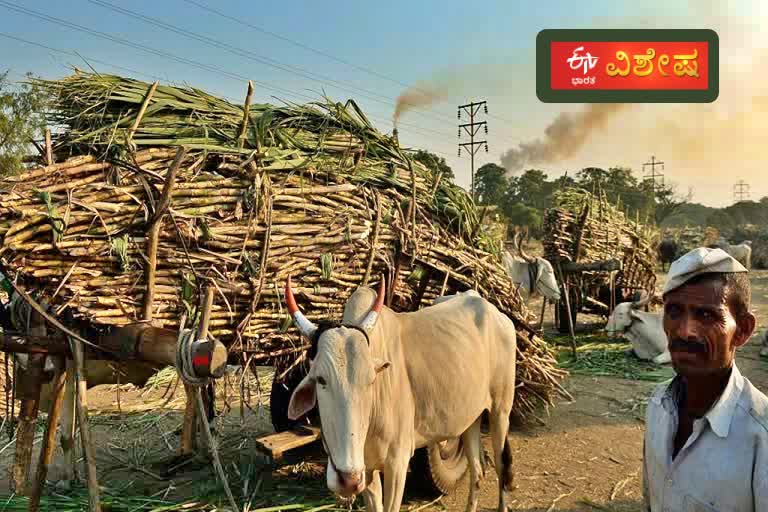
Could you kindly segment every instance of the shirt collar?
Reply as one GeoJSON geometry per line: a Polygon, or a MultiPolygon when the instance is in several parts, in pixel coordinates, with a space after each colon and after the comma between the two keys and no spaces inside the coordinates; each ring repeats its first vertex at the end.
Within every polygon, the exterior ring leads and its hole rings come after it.
{"type": "Polygon", "coordinates": [[[714,433],[723,438],[727,437],[729,432],[730,427],[744,384],[744,379],[734,361],[731,375],[725,389],[719,399],[708,412],[705,416],[707,419],[714,433]]]}
{"type": "MultiPolygon", "coordinates": [[[[722,394],[705,416],[713,432],[721,438],[727,437],[729,432],[732,419],[744,385],[744,379],[735,362],[734,362],[729,380],[722,394]]],[[[654,404],[663,406],[670,412],[675,411],[681,395],[681,376],[675,376],[669,383],[664,392],[654,396],[650,399],[654,404]]]]}

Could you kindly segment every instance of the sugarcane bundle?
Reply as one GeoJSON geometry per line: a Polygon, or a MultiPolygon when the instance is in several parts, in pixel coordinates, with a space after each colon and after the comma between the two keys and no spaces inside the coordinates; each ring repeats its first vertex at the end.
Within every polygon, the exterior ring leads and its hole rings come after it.
{"type": "Polygon", "coordinates": [[[204,283],[217,289],[209,333],[252,361],[287,363],[305,349],[283,305],[282,290],[290,274],[298,300],[308,319],[339,318],[346,299],[359,285],[376,283],[383,274],[389,285],[388,304],[397,311],[410,311],[430,304],[440,295],[475,288],[517,323],[519,335],[518,377],[522,385],[515,412],[522,417],[541,404],[549,405],[563,375],[547,345],[527,326],[531,316],[502,265],[495,245],[485,234],[475,205],[463,190],[409,158],[394,139],[377,132],[354,102],[275,106],[260,104],[235,105],[195,89],[164,86],[113,76],[81,73],[58,81],[39,81],[40,87],[54,97],[50,121],[65,129],[53,138],[56,162],[4,180],[0,197],[0,255],[14,276],[55,308],[98,326],[122,325],[148,318],[162,327],[177,328],[182,312],[192,313],[204,283]],[[151,224],[167,190],[170,207],[153,234],[151,224]],[[156,240],[156,261],[148,256],[156,240]]]}
{"type": "Polygon", "coordinates": [[[703,229],[700,227],[688,227],[666,228],[664,233],[664,237],[674,240],[677,244],[678,248],[677,257],[681,256],[694,249],[700,247],[704,247],[715,244],[721,239],[721,233],[717,228],[710,226],[703,229]]]}
{"type": "MultiPolygon", "coordinates": [[[[616,277],[615,285],[627,289],[637,289],[654,290],[658,232],[651,226],[641,223],[639,218],[631,219],[617,205],[613,205],[603,193],[593,194],[583,189],[573,187],[561,190],[555,194],[553,208],[548,209],[543,222],[545,234],[543,241],[545,258],[554,263],[575,262],[592,262],[618,259],[622,261],[622,269],[616,277]]],[[[605,275],[595,272],[582,272],[581,282],[592,281],[596,284],[606,280],[605,275]]]]}

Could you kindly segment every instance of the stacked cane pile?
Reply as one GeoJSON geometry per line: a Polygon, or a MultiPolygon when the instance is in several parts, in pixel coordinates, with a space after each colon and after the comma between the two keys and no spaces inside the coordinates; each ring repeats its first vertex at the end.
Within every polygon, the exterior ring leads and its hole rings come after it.
{"type": "MultiPolygon", "coordinates": [[[[592,262],[618,259],[622,261],[622,270],[617,277],[616,285],[628,289],[639,289],[652,290],[655,282],[655,269],[658,259],[656,248],[658,233],[654,228],[635,219],[628,218],[618,205],[611,204],[603,194],[592,194],[582,189],[570,188],[556,192],[553,207],[546,212],[544,222],[545,237],[543,241],[545,258],[554,263],[575,261],[582,262],[592,262]]],[[[597,273],[585,273],[583,277],[604,280],[606,275],[597,273]]]]}
{"type": "Polygon", "coordinates": [[[250,103],[251,89],[242,107],[193,89],[163,86],[115,76],[79,73],[61,80],[39,82],[55,100],[50,122],[65,128],[52,143],[55,162],[3,180],[0,198],[0,256],[14,276],[49,303],[59,315],[66,311],[97,326],[123,325],[150,317],[164,328],[177,328],[181,314],[197,304],[202,285],[211,284],[217,289],[209,332],[236,352],[261,363],[292,360],[305,349],[283,305],[282,290],[290,274],[299,304],[309,319],[340,319],[345,301],[357,286],[377,283],[384,274],[388,284],[388,305],[398,311],[409,311],[431,304],[436,296],[474,288],[515,321],[519,334],[518,376],[522,385],[516,411],[522,417],[541,404],[550,404],[563,375],[547,345],[528,328],[529,314],[483,230],[477,210],[465,191],[408,158],[395,139],[377,132],[354,102],[277,106],[250,103]],[[170,207],[153,236],[151,223],[163,191],[170,189],[170,207]],[[151,257],[153,237],[157,240],[156,258],[151,257]]]}

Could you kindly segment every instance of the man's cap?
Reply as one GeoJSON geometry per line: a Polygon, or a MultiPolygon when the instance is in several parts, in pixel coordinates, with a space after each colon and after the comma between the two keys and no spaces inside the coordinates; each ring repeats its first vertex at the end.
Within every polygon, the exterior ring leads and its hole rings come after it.
{"type": "Polygon", "coordinates": [[[713,249],[701,247],[689,252],[672,263],[662,295],[678,288],[698,275],[709,273],[724,273],[749,272],[744,266],[722,249],[718,248],[713,249]]]}

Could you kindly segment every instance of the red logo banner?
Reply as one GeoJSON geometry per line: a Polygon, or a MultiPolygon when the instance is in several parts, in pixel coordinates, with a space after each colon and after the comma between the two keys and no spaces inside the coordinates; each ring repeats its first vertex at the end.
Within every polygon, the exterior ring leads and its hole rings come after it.
{"type": "Polygon", "coordinates": [[[551,41],[550,46],[550,76],[551,90],[707,90],[709,86],[709,41],[652,41],[646,42],[566,41],[551,41]]]}

